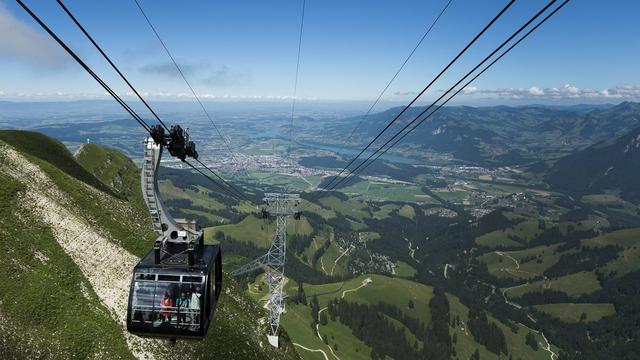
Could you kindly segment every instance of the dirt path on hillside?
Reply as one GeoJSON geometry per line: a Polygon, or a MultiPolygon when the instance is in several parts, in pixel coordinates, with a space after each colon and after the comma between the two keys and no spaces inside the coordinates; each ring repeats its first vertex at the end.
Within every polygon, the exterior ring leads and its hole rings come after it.
{"type": "MultiPolygon", "coordinates": [[[[499,251],[495,251],[496,254],[500,256],[508,258],[514,262],[515,266],[515,268],[508,268],[504,267],[499,270],[504,271],[516,277],[520,278],[521,277],[516,274],[519,273],[527,274],[535,276],[540,276],[541,274],[523,270],[520,270],[520,265],[519,261],[510,255],[508,253],[499,251]]],[[[542,275],[545,279],[546,279],[546,276],[542,275]]]]}
{"type": "Polygon", "coordinates": [[[293,345],[295,346],[303,349],[310,352],[320,352],[324,356],[325,360],[329,360],[328,356],[327,355],[324,350],[318,349],[311,349],[299,344],[294,342],[293,345]]]}
{"type": "Polygon", "coordinates": [[[372,281],[371,278],[365,278],[367,279],[363,280],[361,285],[355,288],[346,290],[343,291],[342,294],[341,298],[344,298],[346,294],[350,292],[354,292],[368,285],[373,282],[372,281]]]}
{"type": "MultiPolygon", "coordinates": [[[[351,292],[355,292],[363,287],[368,285],[372,282],[371,278],[367,278],[363,280],[361,285],[355,288],[346,290],[343,291],[341,298],[344,298],[347,293],[351,292]]],[[[316,334],[322,343],[323,341],[320,331],[319,322],[320,324],[320,316],[322,312],[327,310],[329,308],[325,307],[318,311],[318,316],[316,326],[316,334]]],[[[325,360],[329,360],[329,359],[325,351],[320,349],[312,349],[308,348],[296,343],[293,344],[308,351],[318,352],[322,352],[325,357],[325,360]]],[[[328,348],[332,356],[337,360],[341,360],[335,353],[331,346],[326,345],[328,348]]]]}
{"type": "Polygon", "coordinates": [[[540,331],[532,329],[529,327],[521,323],[517,323],[523,326],[532,332],[533,332],[537,333],[541,335],[545,343],[546,344],[542,344],[540,341],[539,344],[543,350],[547,351],[550,355],[550,360],[554,360],[559,356],[552,350],[551,349],[551,344],[547,339],[545,335],[545,334],[540,331]]]}
{"type": "Polygon", "coordinates": [[[420,260],[416,259],[415,256],[415,252],[418,248],[417,245],[414,249],[412,246],[412,243],[408,238],[404,237],[404,239],[408,244],[408,248],[410,257],[415,261],[420,264],[420,260]]]}
{"type": "MultiPolygon", "coordinates": [[[[318,314],[316,326],[316,333],[320,340],[321,341],[324,343],[324,341],[320,333],[319,327],[320,321],[320,316],[322,312],[328,309],[326,306],[318,311],[318,314]]],[[[340,358],[336,355],[331,347],[327,344],[325,344],[329,349],[331,353],[336,360],[340,360],[340,358]]]]}

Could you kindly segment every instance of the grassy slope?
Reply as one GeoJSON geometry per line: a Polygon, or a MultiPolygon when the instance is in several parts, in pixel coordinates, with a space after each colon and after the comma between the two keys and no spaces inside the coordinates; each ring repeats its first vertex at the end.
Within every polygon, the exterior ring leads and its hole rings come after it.
{"type": "MultiPolygon", "coordinates": [[[[324,307],[330,299],[340,298],[345,290],[355,289],[362,285],[362,281],[367,278],[373,279],[370,284],[355,291],[345,292],[345,299],[359,303],[376,304],[381,301],[395,305],[408,315],[419,319],[426,324],[430,323],[431,318],[428,303],[433,295],[432,287],[408,280],[377,275],[363,275],[345,282],[319,285],[304,285],[306,295],[310,299],[315,293],[319,298],[320,308],[324,307]],[[410,298],[416,306],[411,310],[407,305],[410,298]]],[[[288,312],[283,318],[283,324],[291,335],[293,340],[311,348],[322,348],[331,357],[328,350],[314,334],[309,325],[311,323],[310,308],[299,305],[287,306],[288,312]]],[[[320,327],[321,334],[336,335],[336,341],[329,340],[330,345],[338,341],[338,357],[346,359],[368,359],[368,356],[362,356],[362,346],[366,346],[350,335],[350,330],[339,324],[329,321],[329,325],[320,327]],[[351,344],[348,350],[343,347],[343,343],[351,344]],[[337,339],[338,334],[344,338],[337,339]]],[[[535,352],[525,344],[525,337],[529,330],[519,324],[517,333],[512,332],[507,326],[490,317],[491,320],[496,322],[505,334],[509,350],[514,359],[549,359],[548,353],[540,349],[535,352]]],[[[479,345],[468,332],[459,328],[450,328],[450,334],[457,333],[458,342],[455,346],[459,359],[468,359],[476,349],[480,349],[481,359],[494,359],[498,358],[507,359],[504,355],[500,358],[479,345]]],[[[468,308],[461,303],[456,297],[448,295],[451,317],[459,316],[461,320],[467,323],[468,308]]],[[[289,295],[295,294],[298,285],[290,281],[286,288],[289,295]]],[[[412,346],[416,337],[409,337],[412,346]]],[[[539,335],[535,335],[539,341],[543,342],[539,335]]]]}
{"type": "MultiPolygon", "coordinates": [[[[497,252],[492,252],[479,256],[478,259],[486,263],[490,273],[498,277],[506,277],[525,280],[535,275],[541,275],[544,271],[557,262],[561,255],[577,251],[576,249],[555,253],[556,249],[563,243],[551,245],[540,246],[514,251],[504,252],[504,256],[500,256],[497,252]],[[519,270],[515,270],[515,263],[509,256],[520,262],[519,270]],[[536,258],[523,263],[522,260],[533,256],[536,258]]],[[[615,272],[616,278],[640,268],[640,228],[631,228],[607,233],[594,238],[582,240],[580,245],[590,247],[598,247],[612,245],[620,246],[624,248],[619,257],[600,268],[603,273],[615,272]]],[[[580,272],[547,281],[539,281],[523,286],[514,287],[507,290],[508,296],[515,297],[520,296],[526,292],[539,291],[546,288],[562,291],[573,297],[583,294],[591,293],[601,288],[594,273],[580,272]]],[[[607,316],[616,314],[614,304],[585,304],[561,303],[559,304],[543,304],[533,306],[536,310],[546,313],[565,322],[579,322],[582,314],[586,314],[586,321],[597,321],[607,316]]],[[[562,223],[561,230],[566,231],[567,223],[562,223]]]]}
{"type": "MultiPolygon", "coordinates": [[[[198,188],[198,190],[190,189],[182,189],[177,187],[169,180],[161,180],[159,184],[160,191],[164,201],[171,200],[182,199],[189,200],[195,206],[206,209],[206,210],[187,208],[182,208],[182,211],[187,214],[204,217],[213,223],[222,223],[230,221],[226,218],[213,213],[212,211],[224,209],[225,205],[212,197],[207,195],[208,190],[203,188],[198,188]]],[[[238,205],[236,208],[240,208],[238,205]]]]}
{"type": "Polygon", "coordinates": [[[440,203],[429,196],[423,193],[420,186],[399,184],[394,184],[366,181],[362,181],[344,188],[340,190],[345,193],[354,193],[361,194],[364,199],[375,201],[408,201],[413,202],[418,201],[426,203],[440,203]]]}
{"type": "Polygon", "coordinates": [[[495,252],[486,253],[478,257],[478,260],[486,263],[489,273],[500,278],[527,279],[536,276],[542,276],[543,272],[557,262],[561,255],[574,252],[574,250],[557,253],[553,252],[562,244],[556,244],[552,245],[546,245],[534,247],[522,250],[502,252],[502,256],[495,252]],[[517,270],[513,259],[518,260],[520,265],[517,270]],[[536,258],[523,263],[523,259],[532,257],[536,258]]]}
{"type": "Polygon", "coordinates": [[[586,246],[592,246],[594,247],[612,245],[619,245],[625,247],[630,247],[640,245],[640,228],[631,228],[633,229],[628,229],[616,231],[598,236],[598,237],[582,241],[582,244],[586,246]]]}
{"type": "MultiPolygon", "coordinates": [[[[282,325],[291,336],[293,341],[311,349],[322,349],[331,357],[329,349],[317,336],[311,328],[311,308],[308,306],[293,304],[287,304],[287,309],[282,319],[282,325]]],[[[347,327],[338,322],[329,321],[328,325],[324,326],[320,326],[320,333],[327,336],[332,347],[334,343],[338,343],[338,352],[336,353],[340,358],[351,359],[370,359],[370,348],[365,344],[351,334],[351,330],[347,327]]],[[[318,358],[316,354],[301,350],[299,353],[305,359],[313,359],[318,358]]],[[[320,358],[325,359],[321,355],[320,358]]]]}
{"type": "Polygon", "coordinates": [[[388,217],[391,212],[400,208],[400,206],[395,204],[385,204],[380,207],[380,210],[374,212],[373,214],[373,218],[378,219],[383,219],[388,217]]]}
{"type": "Polygon", "coordinates": [[[524,221],[516,225],[503,230],[497,230],[481,236],[476,239],[476,244],[494,248],[498,246],[510,246],[519,247],[524,245],[511,239],[506,236],[512,235],[517,236],[526,241],[530,240],[541,232],[543,230],[538,229],[538,221],[524,221]]]}
{"type": "Polygon", "coordinates": [[[9,358],[21,358],[38,356],[68,358],[72,357],[87,358],[99,353],[105,358],[132,358],[119,327],[108,314],[77,267],[55,240],[49,228],[28,213],[15,211],[20,194],[25,188],[20,182],[0,173],[0,200],[3,205],[0,209],[0,253],[4,257],[0,261],[0,272],[6,275],[0,283],[0,327],[3,331],[3,338],[0,342],[0,352],[9,358]]]}
{"type": "Polygon", "coordinates": [[[184,199],[191,200],[194,205],[210,209],[211,210],[218,210],[222,209],[226,206],[210,196],[206,195],[207,189],[200,189],[196,191],[192,189],[182,189],[177,187],[169,180],[159,181],[159,185],[163,199],[167,200],[172,199],[184,199]]]}
{"type": "Polygon", "coordinates": [[[396,275],[400,277],[409,278],[413,277],[417,272],[417,270],[410,265],[405,262],[399,260],[395,262],[396,268],[396,275]]]}
{"type": "Polygon", "coordinates": [[[334,211],[339,212],[346,216],[349,215],[356,218],[360,220],[369,217],[369,213],[367,210],[367,205],[361,202],[357,201],[343,201],[334,196],[320,198],[319,203],[324,207],[330,209],[334,211]]]}
{"type": "Polygon", "coordinates": [[[327,274],[331,274],[332,268],[333,270],[335,264],[334,274],[339,275],[348,274],[346,267],[346,263],[347,257],[342,257],[336,264],[335,261],[339,257],[341,253],[335,242],[331,242],[329,246],[324,253],[322,257],[322,262],[318,261],[316,268],[321,271],[327,274]],[[321,264],[324,264],[324,270],[322,269],[321,264]]]}
{"type": "Polygon", "coordinates": [[[75,161],[72,155],[61,142],[40,133],[26,131],[8,130],[0,130],[0,139],[23,153],[44,161],[63,171],[72,177],[105,192],[113,193],[111,189],[94,176],[75,161]]]}
{"type": "MultiPolygon", "coordinates": [[[[478,256],[478,260],[486,263],[489,273],[497,277],[502,277],[524,280],[536,276],[542,276],[543,272],[557,262],[562,255],[573,253],[578,250],[572,249],[562,252],[556,252],[557,248],[564,243],[538,246],[520,250],[503,252],[503,257],[496,252],[489,252],[478,256]],[[514,262],[511,258],[520,261],[520,266],[517,270],[514,262]],[[526,262],[522,262],[526,258],[530,259],[526,262]],[[532,255],[535,259],[531,260],[532,255]]],[[[619,277],[636,270],[640,269],[640,228],[631,228],[607,233],[594,238],[581,240],[581,245],[588,247],[599,247],[611,245],[621,246],[623,249],[618,258],[611,261],[600,268],[604,274],[615,273],[615,277],[619,277]]],[[[543,282],[539,282],[525,289],[531,289],[539,286],[543,282]]],[[[559,228],[566,229],[569,223],[562,223],[559,228]]],[[[592,280],[587,283],[596,286],[592,280]]],[[[571,290],[577,286],[570,286],[571,290]]]]}
{"type": "Polygon", "coordinates": [[[547,280],[543,280],[527,284],[527,285],[510,288],[506,293],[509,297],[518,297],[528,292],[542,291],[544,289],[550,289],[565,292],[567,295],[575,297],[584,294],[592,293],[602,288],[601,287],[596,275],[592,272],[580,272],[547,280]]]}
{"type": "Polygon", "coordinates": [[[566,322],[579,322],[582,312],[587,315],[586,321],[597,321],[606,316],[614,315],[616,313],[614,305],[606,303],[604,304],[590,304],[560,303],[558,304],[551,304],[535,305],[534,307],[536,310],[544,312],[566,322]]]}
{"type": "Polygon", "coordinates": [[[610,245],[618,245],[624,248],[617,259],[611,261],[602,268],[603,273],[608,274],[615,271],[615,277],[619,277],[636,270],[640,269],[640,228],[633,228],[613,232],[602,235],[592,239],[583,240],[581,245],[595,247],[610,245]]]}
{"type": "Polygon", "coordinates": [[[304,199],[301,202],[300,208],[306,212],[310,212],[315,213],[325,219],[329,219],[334,218],[336,214],[333,210],[327,209],[313,202],[308,201],[304,199]]]}
{"type": "MultiPolygon", "coordinates": [[[[549,359],[549,353],[540,349],[533,351],[525,342],[525,337],[529,331],[524,325],[517,324],[517,332],[513,332],[509,327],[493,318],[492,316],[488,316],[489,320],[495,322],[505,335],[507,344],[511,358],[516,359],[536,359],[545,360],[549,359]]],[[[509,356],[502,355],[499,357],[489,351],[484,347],[476,343],[466,327],[461,326],[450,330],[451,336],[456,332],[458,341],[455,347],[457,355],[459,359],[469,359],[477,348],[479,350],[481,359],[509,359],[509,356]]],[[[448,295],[450,306],[450,312],[453,316],[458,315],[463,323],[468,325],[468,308],[464,305],[454,296],[448,295]]],[[[534,334],[537,342],[545,344],[540,334],[534,334]]],[[[554,347],[553,350],[557,353],[558,349],[554,347]]]]}
{"type": "MultiPolygon", "coordinates": [[[[4,354],[12,352],[23,355],[30,351],[42,354],[52,353],[65,359],[74,355],[81,357],[124,358],[131,358],[121,333],[121,329],[102,306],[78,268],[53,239],[49,228],[30,218],[28,213],[15,214],[13,206],[3,206],[0,227],[2,254],[12,257],[0,260],[0,267],[6,267],[4,273],[16,274],[0,283],[0,328],[12,330],[0,343],[4,354]],[[45,255],[48,260],[39,263],[34,255],[36,251],[45,255]],[[5,241],[18,235],[21,241],[5,241]],[[84,297],[81,283],[86,287],[88,295],[84,297]],[[16,271],[16,267],[22,270],[25,274],[16,271]]],[[[102,232],[106,232],[115,242],[137,256],[142,256],[150,247],[154,236],[148,228],[147,212],[142,213],[127,202],[112,196],[98,196],[79,182],[91,184],[98,180],[76,163],[65,148],[51,148],[47,151],[38,150],[38,144],[56,144],[55,140],[29,132],[11,133],[14,144],[30,161],[39,166],[72,201],[75,206],[71,211],[87,219],[102,232]],[[53,164],[67,164],[61,169],[53,164]]],[[[232,280],[225,278],[225,288],[219,302],[219,307],[206,339],[200,342],[178,342],[174,352],[193,357],[207,356],[226,357],[242,356],[248,359],[275,358],[288,359],[298,357],[287,340],[283,341],[284,349],[277,352],[268,346],[258,346],[252,333],[257,329],[256,320],[265,313],[235,286],[232,280]]],[[[22,188],[21,184],[3,175],[0,179],[0,193],[4,204],[12,204],[22,188]]],[[[108,187],[101,185],[106,192],[112,193],[108,187]]],[[[6,136],[6,132],[0,132],[0,136],[6,136]]]]}
{"type": "MultiPolygon", "coordinates": [[[[252,243],[258,247],[265,248],[269,248],[275,229],[275,221],[260,219],[253,215],[248,215],[243,220],[236,224],[231,224],[205,228],[205,240],[212,241],[214,234],[219,231],[236,240],[252,243]]],[[[312,228],[308,221],[304,217],[299,220],[291,220],[287,222],[287,234],[290,235],[296,234],[307,235],[311,234],[312,228]]]]}
{"type": "Polygon", "coordinates": [[[402,206],[402,208],[398,211],[399,215],[410,219],[414,219],[415,217],[415,210],[413,206],[406,204],[402,206]]]}
{"type": "Polygon", "coordinates": [[[75,152],[74,157],[79,164],[85,169],[110,187],[115,191],[123,195],[128,199],[132,199],[137,202],[141,202],[142,200],[140,189],[140,183],[139,170],[132,160],[118,150],[107,148],[94,144],[84,144],[75,152]]]}

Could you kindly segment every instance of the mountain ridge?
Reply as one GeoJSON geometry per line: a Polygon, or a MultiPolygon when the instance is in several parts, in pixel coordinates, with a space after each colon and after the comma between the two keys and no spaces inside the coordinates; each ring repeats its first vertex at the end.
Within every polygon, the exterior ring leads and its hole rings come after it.
{"type": "MultiPolygon", "coordinates": [[[[632,102],[623,102],[612,106],[553,107],[530,105],[514,107],[508,106],[495,106],[481,107],[459,106],[443,107],[401,142],[395,151],[418,155],[427,150],[452,154],[457,159],[487,166],[500,166],[526,163],[541,156],[550,159],[573,152],[576,148],[581,149],[614,136],[619,136],[635,128],[640,126],[640,104],[632,102]],[[449,127],[449,133],[437,130],[449,127]]],[[[394,107],[384,111],[370,114],[355,133],[353,139],[355,143],[365,143],[371,139],[385,126],[398,115],[403,107],[394,107]]],[[[329,124],[327,128],[336,133],[351,133],[355,125],[363,120],[362,116],[341,119],[329,124]]],[[[427,107],[414,107],[407,110],[389,130],[393,132],[398,131],[427,107]]]]}
{"type": "Polygon", "coordinates": [[[637,177],[640,172],[640,127],[624,135],[600,142],[583,150],[559,159],[549,170],[546,175],[546,181],[554,188],[576,195],[582,195],[592,193],[602,193],[606,191],[619,191],[622,198],[636,203],[640,202],[640,191],[637,187],[637,177]]]}
{"type": "MultiPolygon", "coordinates": [[[[86,183],[94,181],[85,173],[85,183],[64,170],[77,170],[75,165],[62,169],[32,154],[44,156],[42,151],[32,151],[46,138],[26,132],[0,132],[0,139],[13,138],[16,148],[0,140],[0,161],[2,190],[0,195],[7,205],[2,207],[3,219],[0,223],[0,235],[5,239],[18,236],[17,240],[0,242],[4,254],[12,257],[3,259],[3,273],[10,274],[0,287],[0,312],[2,328],[7,331],[0,345],[1,352],[19,357],[26,355],[49,358],[65,358],[73,356],[100,358],[166,358],[185,355],[195,358],[214,356],[255,359],[294,359],[298,356],[284,334],[282,350],[275,351],[264,340],[264,311],[241,292],[235,282],[225,275],[223,292],[206,340],[194,342],[178,341],[173,347],[168,341],[135,337],[126,332],[124,320],[131,269],[139,257],[147,251],[154,236],[147,224],[146,216],[124,199],[107,190],[99,190],[86,183]],[[23,148],[32,149],[31,153],[23,153],[23,148]],[[86,325],[95,331],[86,331],[86,325]]],[[[73,159],[66,149],[49,149],[48,160],[57,163],[63,159],[73,159]]]]}

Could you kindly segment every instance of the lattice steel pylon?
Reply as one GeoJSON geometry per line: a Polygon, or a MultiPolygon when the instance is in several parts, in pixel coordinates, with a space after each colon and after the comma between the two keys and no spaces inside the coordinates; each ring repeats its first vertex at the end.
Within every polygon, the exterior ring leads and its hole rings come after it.
{"type": "Polygon", "coordinates": [[[270,331],[268,338],[270,344],[275,347],[279,346],[278,335],[278,331],[281,315],[284,311],[284,301],[285,297],[283,292],[284,280],[284,268],[286,256],[286,231],[287,217],[292,215],[299,219],[299,212],[297,209],[299,202],[299,195],[295,194],[266,193],[264,200],[267,206],[263,213],[266,216],[274,216],[276,219],[276,231],[269,249],[267,253],[237,269],[230,274],[237,276],[262,268],[265,270],[265,278],[269,286],[269,298],[268,302],[270,331]]]}

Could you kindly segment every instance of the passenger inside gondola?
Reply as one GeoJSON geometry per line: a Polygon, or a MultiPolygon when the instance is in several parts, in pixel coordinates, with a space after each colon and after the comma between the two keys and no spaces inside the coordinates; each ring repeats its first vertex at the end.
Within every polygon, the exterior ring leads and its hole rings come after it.
{"type": "Polygon", "coordinates": [[[162,318],[162,322],[171,322],[172,314],[173,303],[171,298],[168,292],[166,292],[164,296],[160,302],[160,309],[161,307],[160,316],[162,318]]]}
{"type": "Polygon", "coordinates": [[[201,299],[200,288],[196,287],[195,291],[191,294],[190,306],[191,310],[191,324],[192,326],[199,325],[200,309],[200,303],[201,299]]]}
{"type": "Polygon", "coordinates": [[[189,300],[183,291],[180,296],[176,301],[176,305],[178,314],[178,318],[177,323],[178,327],[184,327],[188,325],[187,320],[187,315],[189,311],[189,300]]]}
{"type": "Polygon", "coordinates": [[[137,273],[134,277],[131,299],[131,323],[142,331],[160,334],[199,334],[207,319],[202,316],[207,313],[212,305],[205,300],[209,293],[214,293],[215,281],[207,282],[202,275],[186,275],[137,273]]]}

